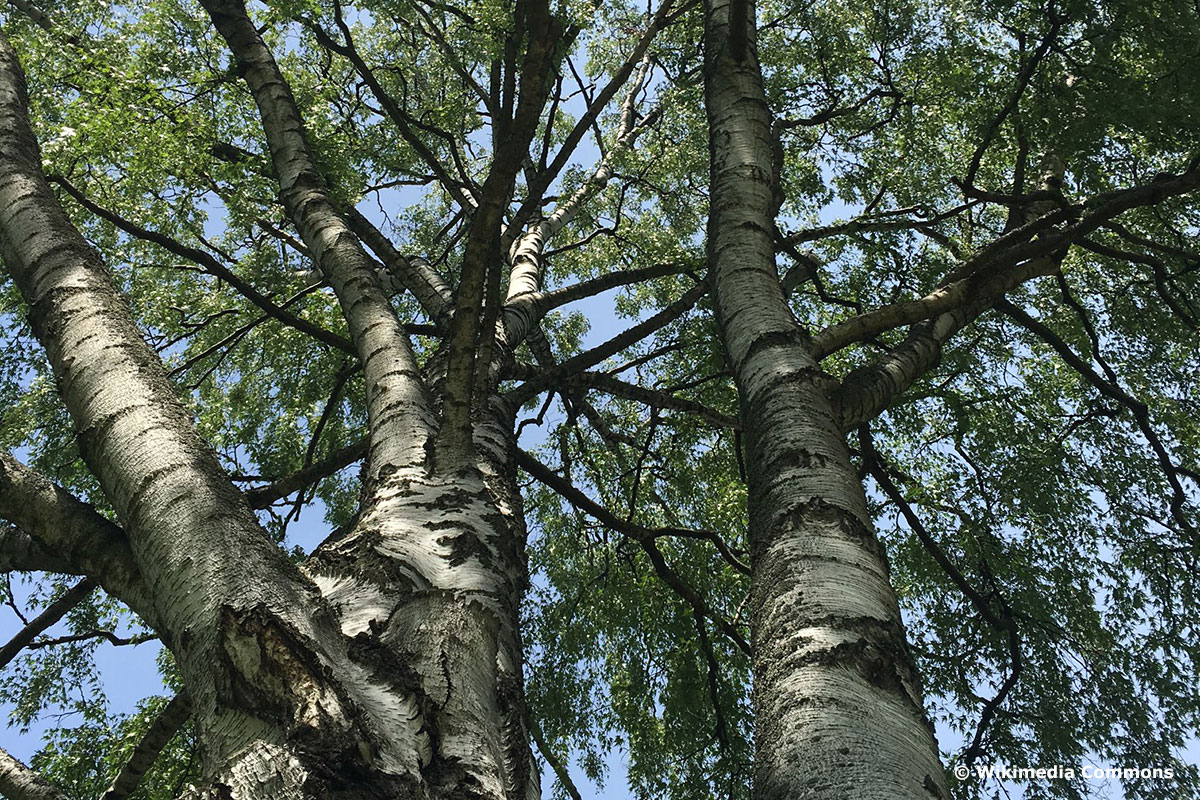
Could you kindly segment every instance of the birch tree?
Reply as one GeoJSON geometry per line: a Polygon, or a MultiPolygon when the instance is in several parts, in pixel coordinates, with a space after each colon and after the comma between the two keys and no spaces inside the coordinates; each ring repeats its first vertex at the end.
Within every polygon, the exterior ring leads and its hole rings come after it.
{"type": "Polygon", "coordinates": [[[1159,773],[1101,783],[1079,776],[1023,786],[1027,796],[1185,797],[1200,784],[1181,751],[1197,722],[1195,607],[1198,313],[1196,8],[1186,3],[772,3],[326,2],[158,1],[127,6],[76,0],[50,7],[9,0],[0,29],[0,260],[4,268],[0,562],[20,632],[0,651],[1,691],[19,729],[45,714],[66,714],[29,763],[0,752],[0,793],[12,798],[581,798],[586,780],[650,798],[984,797],[1004,789],[973,771],[982,764],[1155,767],[1159,773]],[[170,693],[127,712],[108,708],[89,667],[98,648],[154,646],[170,693]],[[328,534],[311,548],[295,547],[296,520],[322,514],[328,534]]]}

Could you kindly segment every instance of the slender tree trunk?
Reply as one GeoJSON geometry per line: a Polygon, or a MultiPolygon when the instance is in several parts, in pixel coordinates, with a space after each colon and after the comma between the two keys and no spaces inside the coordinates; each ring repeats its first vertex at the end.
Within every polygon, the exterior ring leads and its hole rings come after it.
{"type": "Polygon", "coordinates": [[[706,4],[705,90],[710,131],[711,199],[708,246],[721,333],[738,386],[746,438],[753,582],[751,606],[757,756],[754,795],[759,800],[949,797],[890,581],[885,554],[875,536],[863,493],[805,332],[786,304],[775,266],[773,245],[775,173],[772,157],[771,120],[757,58],[753,2],[712,0],[706,4]]]}

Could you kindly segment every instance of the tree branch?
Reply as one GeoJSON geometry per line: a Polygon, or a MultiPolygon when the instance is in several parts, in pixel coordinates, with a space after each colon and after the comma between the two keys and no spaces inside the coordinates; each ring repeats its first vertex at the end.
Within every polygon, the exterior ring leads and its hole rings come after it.
{"type": "Polygon", "coordinates": [[[76,634],[71,634],[55,637],[50,637],[36,640],[28,645],[28,649],[40,649],[49,648],[71,643],[99,639],[103,639],[115,647],[134,646],[151,641],[161,641],[160,637],[154,634],[136,634],[124,637],[118,635],[110,630],[93,629],[76,634]]]}
{"type": "Polygon", "coordinates": [[[76,584],[60,597],[46,606],[41,613],[27,624],[6,644],[0,648],[0,669],[2,669],[38,636],[55,624],[93,592],[97,584],[90,579],[84,579],[76,584]]]}
{"type": "Polygon", "coordinates": [[[452,289],[442,276],[423,258],[402,255],[381,231],[356,209],[349,208],[345,210],[347,224],[368,248],[372,250],[389,272],[397,275],[404,287],[412,293],[431,320],[442,326],[448,325],[453,300],[452,289]]]}
{"type": "Polygon", "coordinates": [[[971,159],[964,182],[968,186],[972,185],[987,149],[1004,120],[1016,109],[1022,96],[1030,84],[1040,64],[1048,53],[1066,19],[1053,9],[1053,4],[1051,0],[1047,12],[1050,23],[1049,29],[1032,56],[1022,67],[1018,74],[1016,83],[1004,105],[985,130],[971,159]]]}
{"type": "Polygon", "coordinates": [[[706,280],[701,280],[679,299],[645,320],[589,350],[575,356],[552,368],[544,378],[530,380],[510,392],[509,396],[514,405],[520,405],[556,383],[575,373],[584,371],[626,348],[646,338],[690,311],[695,304],[709,289],[706,280]]]}
{"type": "Polygon", "coordinates": [[[887,330],[927,319],[962,305],[1000,295],[1035,277],[1047,274],[1057,268],[1058,259],[1038,259],[1004,271],[997,271],[999,267],[980,268],[968,277],[942,286],[921,299],[897,303],[855,316],[821,330],[812,337],[810,351],[818,361],[849,344],[870,339],[887,330]]]}
{"type": "Polygon", "coordinates": [[[49,176],[47,180],[60,186],[85,208],[131,236],[155,244],[176,255],[197,264],[206,272],[225,282],[268,316],[308,335],[327,345],[354,355],[356,351],[350,341],[300,317],[277,305],[206,252],[186,245],[166,235],[144,228],[118,214],[95,203],[63,176],[49,176]]]}
{"type": "Polygon", "coordinates": [[[4,750],[0,748],[0,793],[9,800],[69,800],[66,796],[38,774],[4,750]]]}
{"type": "Polygon", "coordinates": [[[992,699],[985,703],[972,741],[964,755],[964,761],[969,767],[981,753],[983,736],[1004,701],[1014,688],[1023,670],[1023,661],[1020,635],[1010,606],[999,592],[993,593],[1001,607],[999,614],[993,610],[989,601],[974,588],[924,526],[919,517],[889,476],[886,463],[874,448],[868,426],[864,424],[858,430],[864,466],[887,496],[896,506],[904,517],[910,529],[918,538],[924,548],[986,622],[997,631],[1006,634],[1010,668],[1009,673],[992,699]]]}
{"type": "Polygon", "coordinates": [[[145,773],[152,765],[162,751],[191,715],[191,702],[186,692],[181,691],[166,704],[154,721],[134,747],[122,768],[100,800],[126,800],[138,787],[145,773]]]}
{"type": "MultiPolygon", "coordinates": [[[[156,628],[149,596],[124,531],[64,489],[5,453],[0,453],[0,516],[16,525],[30,541],[27,552],[35,553],[40,550],[60,561],[75,574],[85,575],[103,587],[109,594],[122,600],[156,628]]],[[[20,537],[9,536],[9,541],[21,547],[20,537]]],[[[51,568],[56,565],[52,562],[44,565],[51,568]]],[[[0,553],[9,550],[0,546],[0,553]]]]}
{"type": "Polygon", "coordinates": [[[582,800],[582,796],[572,780],[566,767],[547,744],[536,720],[531,719],[529,728],[532,739],[538,750],[554,772],[561,786],[572,800],[582,800]]]}
{"type": "Polygon", "coordinates": [[[822,125],[835,119],[852,114],[862,109],[872,100],[885,97],[897,102],[902,96],[896,89],[875,87],[871,91],[849,106],[833,105],[809,117],[801,118],[779,118],[776,123],[777,127],[781,130],[788,130],[801,127],[814,127],[822,125]]]}
{"type": "MultiPolygon", "coordinates": [[[[655,408],[679,411],[707,421],[717,426],[734,430],[741,430],[741,423],[736,417],[722,413],[701,403],[674,395],[666,391],[647,388],[621,380],[611,375],[594,372],[579,372],[563,377],[560,383],[572,388],[591,388],[616,396],[640,402],[655,408]]],[[[513,377],[523,380],[554,381],[553,367],[540,368],[527,364],[514,364],[512,371],[513,377]]]]}
{"type": "Polygon", "coordinates": [[[1128,393],[1116,383],[1101,376],[1064,341],[1047,326],[1007,300],[1002,300],[996,304],[996,308],[1045,342],[1090,385],[1104,396],[1116,401],[1130,411],[1138,428],[1150,445],[1171,488],[1172,494],[1170,505],[1172,515],[1183,530],[1195,540],[1198,533],[1184,511],[1188,496],[1179,479],[1180,473],[1161,439],[1154,430],[1150,420],[1148,406],[1128,393]]]}
{"type": "MultiPolygon", "coordinates": [[[[635,68],[641,63],[654,37],[678,15],[671,13],[675,0],[665,0],[648,22],[647,26],[627,58],[616,71],[610,81],[601,89],[568,135],[548,168],[539,172],[529,184],[525,200],[514,216],[509,227],[514,240],[539,207],[545,192],[566,165],[580,142],[603,110],[633,73],[635,68]]],[[[691,6],[689,1],[684,7],[691,6]]]]}
{"type": "Polygon", "coordinates": [[[641,90],[649,70],[650,63],[648,55],[643,60],[639,71],[622,106],[621,120],[617,131],[615,145],[604,154],[590,176],[571,196],[519,237],[510,248],[511,268],[507,301],[539,291],[541,283],[540,278],[543,254],[546,244],[556,233],[573,220],[583,206],[606,186],[612,175],[616,155],[631,147],[638,134],[653,120],[652,116],[638,122],[635,115],[637,95],[641,90]]]}
{"type": "Polygon", "coordinates": [[[593,278],[563,287],[533,295],[531,300],[538,308],[539,316],[543,316],[548,311],[622,286],[639,283],[661,277],[695,271],[700,271],[703,267],[702,263],[685,261],[683,262],[666,262],[638,268],[608,272],[593,278]]]}
{"type": "Polygon", "coordinates": [[[449,467],[463,463],[473,450],[471,413],[476,401],[477,385],[490,374],[496,337],[495,322],[499,313],[499,271],[497,259],[501,254],[501,220],[518,173],[525,159],[549,90],[548,74],[562,33],[562,26],[552,15],[546,0],[530,0],[525,10],[528,42],[520,74],[520,91],[514,116],[496,153],[480,194],[479,205],[469,223],[448,346],[443,397],[443,421],[437,435],[436,450],[438,461],[449,467]],[[485,307],[485,296],[492,300],[485,307]]]}
{"type": "Polygon", "coordinates": [[[77,568],[62,558],[48,551],[35,539],[15,525],[4,524],[0,526],[0,574],[12,571],[41,571],[62,574],[79,574],[77,568]]]}
{"type": "Polygon", "coordinates": [[[265,509],[276,501],[331,475],[367,456],[369,440],[365,437],[338,450],[325,459],[265,486],[247,490],[245,494],[252,509],[265,509]]]}
{"type": "MultiPolygon", "coordinates": [[[[727,620],[713,610],[701,596],[668,565],[654,539],[664,535],[676,535],[676,531],[668,529],[650,529],[621,519],[529,454],[522,450],[517,450],[517,462],[519,467],[560,495],[578,509],[588,514],[610,529],[622,533],[640,545],[646,554],[659,577],[700,615],[709,619],[745,654],[750,655],[750,646],[738,630],[727,620]]],[[[712,537],[719,538],[715,533],[712,537]]]]}
{"type": "Polygon", "coordinates": [[[344,43],[339,45],[321,26],[310,20],[302,18],[297,20],[314,34],[321,46],[349,60],[403,138],[437,178],[450,197],[466,210],[471,211],[477,207],[476,188],[464,173],[461,181],[452,178],[434,152],[416,133],[414,129],[418,124],[395,100],[380,83],[357,49],[348,27],[343,20],[339,8],[336,18],[344,43]]]}
{"type": "MultiPolygon", "coordinates": [[[[932,320],[915,326],[906,340],[883,358],[854,369],[843,378],[832,399],[840,416],[842,429],[848,431],[873,418],[889,407],[894,400],[940,361],[943,346],[953,335],[967,326],[996,302],[995,295],[984,297],[942,313],[932,320]]],[[[1029,262],[1019,271],[1029,273],[1028,277],[1047,274],[1058,268],[1058,259],[1045,258],[1029,262]]]]}
{"type": "Polygon", "coordinates": [[[322,272],[337,296],[364,371],[368,391],[367,404],[372,433],[371,468],[375,473],[389,467],[425,462],[425,443],[433,428],[433,419],[418,365],[406,335],[374,272],[372,262],[330,199],[324,177],[317,169],[307,142],[304,123],[290,89],[275,60],[248,15],[243,0],[205,0],[202,4],[234,55],[258,107],[284,205],[322,272]]]}
{"type": "MultiPolygon", "coordinates": [[[[45,31],[53,34],[58,32],[58,27],[50,17],[39,8],[26,0],[7,0],[9,4],[19,11],[45,31]]],[[[79,36],[69,35],[63,38],[69,43],[77,46],[80,42],[79,36]]]]}

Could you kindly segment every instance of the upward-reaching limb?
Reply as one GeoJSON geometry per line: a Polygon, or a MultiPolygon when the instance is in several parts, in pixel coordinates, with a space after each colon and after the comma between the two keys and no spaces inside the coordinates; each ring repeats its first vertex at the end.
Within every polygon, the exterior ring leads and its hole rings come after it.
{"type": "Polygon", "coordinates": [[[337,296],[362,364],[368,390],[368,413],[372,434],[370,466],[373,476],[385,469],[424,461],[426,440],[433,422],[419,371],[405,332],[371,268],[370,261],[359,242],[329,198],[325,181],[312,160],[303,122],[289,87],[241,0],[206,0],[203,5],[238,61],[258,107],[282,199],[303,240],[337,296]]]}
{"type": "Polygon", "coordinates": [[[517,3],[518,23],[527,29],[529,41],[520,73],[520,93],[511,117],[501,118],[505,132],[482,187],[479,205],[470,221],[463,257],[460,283],[455,297],[454,318],[448,337],[442,420],[436,445],[439,461],[449,466],[464,463],[472,450],[472,411],[477,405],[476,388],[490,376],[499,309],[499,263],[502,218],[517,176],[525,160],[550,88],[550,69],[555,63],[562,27],[544,0],[517,3]]]}
{"type": "MultiPolygon", "coordinates": [[[[0,35],[0,253],[29,308],[32,330],[44,347],[63,400],[78,431],[81,453],[120,518],[146,599],[144,605],[129,602],[159,632],[174,654],[196,708],[212,774],[219,774],[242,797],[248,784],[257,784],[265,766],[282,783],[302,781],[305,768],[284,747],[289,735],[351,737],[410,754],[415,761],[415,728],[401,723],[381,727],[353,712],[352,692],[334,688],[335,663],[348,666],[336,625],[309,582],[258,525],[251,511],[195,430],[157,358],[139,334],[130,311],[98,258],[68,221],[40,171],[41,159],[27,117],[23,75],[8,41],[0,35]],[[265,681],[265,673],[289,671],[288,685],[265,681]]],[[[100,552],[112,576],[129,575],[114,558],[119,544],[100,552]]],[[[65,547],[49,554],[68,561],[76,555],[65,547]]],[[[74,513],[59,507],[48,501],[52,513],[74,513]]],[[[68,529],[55,535],[78,537],[81,532],[68,529]]],[[[53,488],[33,487],[35,493],[54,494],[53,488]]],[[[21,475],[6,463],[5,476],[21,475]]]]}
{"type": "Polygon", "coordinates": [[[756,741],[754,795],[764,800],[799,797],[844,798],[849,787],[862,798],[949,797],[894,595],[860,481],[853,467],[807,336],[787,306],[774,261],[775,198],[771,124],[757,54],[754,3],[714,1],[705,6],[705,95],[710,147],[709,274],[727,359],[738,385],[746,441],[751,558],[754,570],[751,603],[756,741]]]}

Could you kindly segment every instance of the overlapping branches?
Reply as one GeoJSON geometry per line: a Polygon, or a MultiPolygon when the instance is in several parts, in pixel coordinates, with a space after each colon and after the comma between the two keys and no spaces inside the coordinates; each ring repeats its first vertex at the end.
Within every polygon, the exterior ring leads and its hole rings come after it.
{"type": "Polygon", "coordinates": [[[1024,662],[1021,634],[1011,607],[1003,594],[994,588],[985,595],[972,584],[927,529],[916,511],[892,478],[892,468],[874,446],[868,425],[864,424],[857,428],[864,468],[891,502],[900,512],[909,528],[917,537],[926,551],[981,618],[994,630],[1005,637],[1009,667],[1008,672],[994,696],[985,702],[973,737],[962,757],[962,763],[970,766],[982,755],[984,738],[989,727],[1024,671],[1024,662]]]}
{"type": "Polygon", "coordinates": [[[1169,505],[1172,517],[1182,530],[1188,533],[1193,541],[1197,541],[1197,531],[1185,508],[1189,501],[1189,495],[1181,481],[1186,471],[1178,466],[1151,422],[1149,408],[1145,403],[1128,393],[1120,384],[1115,373],[1096,351],[1091,355],[1104,368],[1107,375],[1102,376],[1064,340],[1047,325],[1006,299],[996,303],[996,308],[1053,349],[1058,355],[1079,377],[1103,396],[1115,401],[1130,413],[1138,429],[1150,446],[1171,490],[1169,505]]]}
{"type": "Polygon", "coordinates": [[[144,227],[96,203],[64,176],[50,176],[48,180],[60,186],[82,206],[97,216],[111,223],[125,233],[137,239],[154,244],[175,255],[195,264],[207,273],[223,281],[269,317],[304,333],[329,346],[350,354],[355,354],[355,349],[350,341],[287,310],[259,291],[206,251],[187,245],[167,235],[144,227]]]}
{"type": "MultiPolygon", "coordinates": [[[[860,314],[819,331],[812,338],[813,351],[821,357],[899,326],[915,323],[905,341],[882,358],[855,369],[844,377],[836,394],[844,429],[849,430],[881,413],[902,392],[939,361],[944,343],[1003,298],[1005,293],[1034,277],[1055,273],[1068,248],[1129,209],[1155,205],[1167,199],[1194,191],[1200,184],[1200,159],[1194,159],[1180,175],[1161,176],[1149,183],[1095,196],[1080,204],[1066,204],[1000,236],[954,269],[937,288],[921,299],[894,304],[860,314]]],[[[1028,196],[1005,201],[1034,202],[1028,196]]]]}
{"type": "Polygon", "coordinates": [[[532,456],[522,451],[518,453],[518,466],[568,501],[571,505],[599,521],[607,528],[621,533],[637,543],[644,551],[661,580],[693,608],[695,613],[711,621],[745,654],[750,655],[750,647],[742,633],[727,619],[713,609],[698,591],[687,583],[667,562],[655,539],[665,536],[679,536],[711,540],[731,565],[740,565],[740,571],[748,569],[728,549],[718,533],[668,528],[650,528],[622,519],[532,456]]]}

